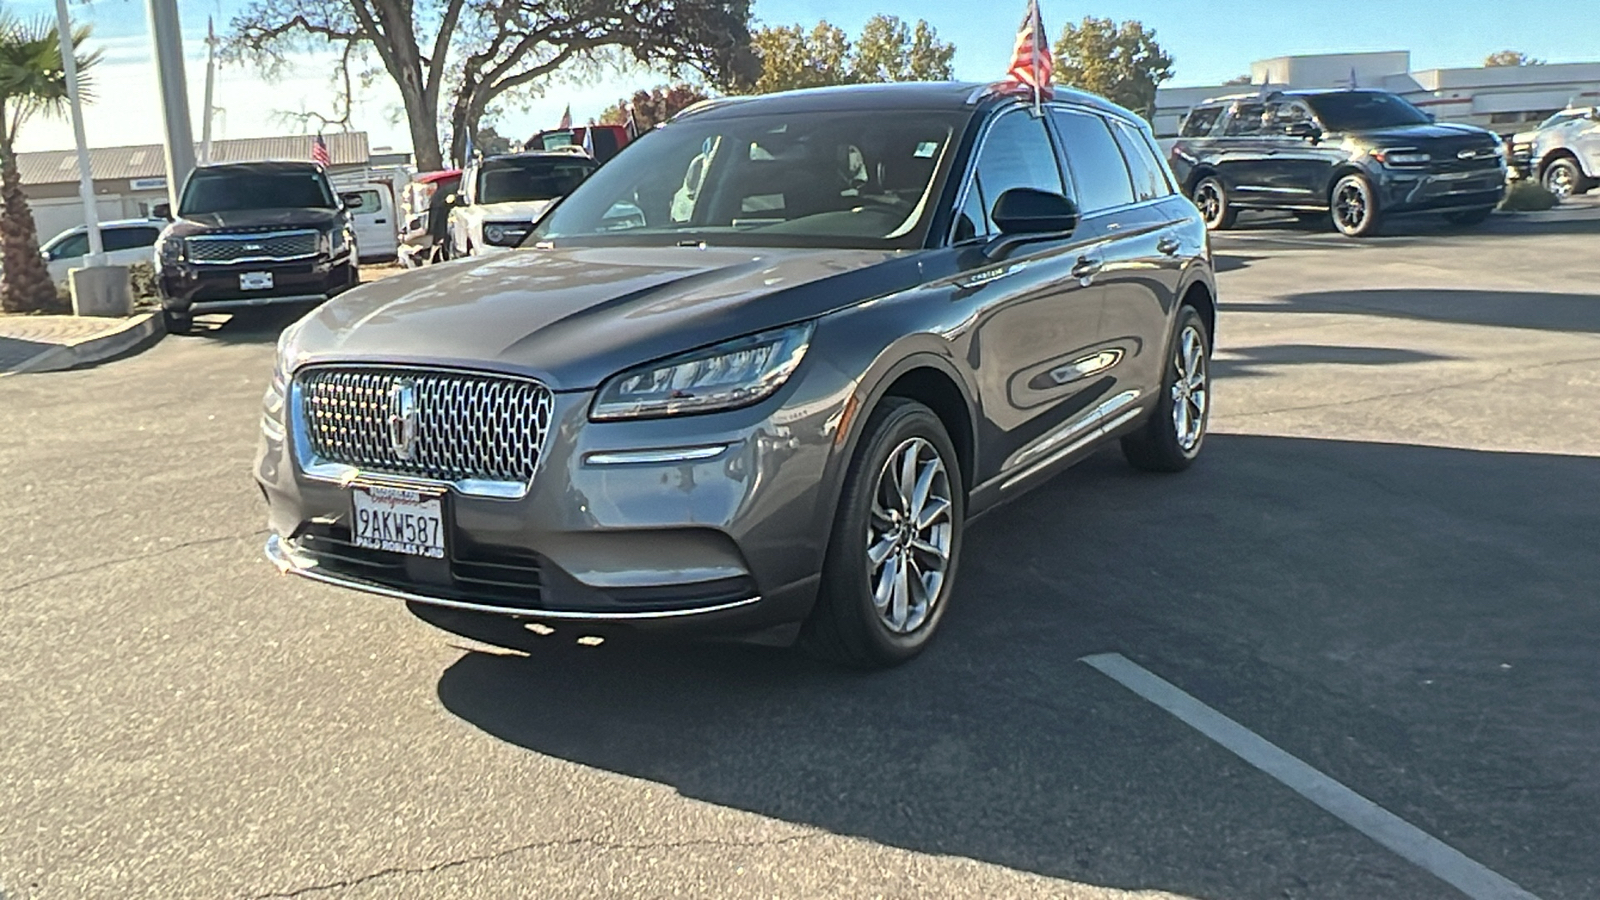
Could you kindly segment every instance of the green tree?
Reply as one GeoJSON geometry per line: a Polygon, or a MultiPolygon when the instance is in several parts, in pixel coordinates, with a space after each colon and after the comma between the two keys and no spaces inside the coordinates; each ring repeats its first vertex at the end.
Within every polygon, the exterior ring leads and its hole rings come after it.
{"type": "Polygon", "coordinates": [[[682,110],[709,97],[703,90],[685,83],[673,85],[662,85],[647,91],[639,90],[630,98],[621,101],[604,111],[599,120],[599,124],[623,125],[627,123],[631,111],[638,133],[642,133],[668,120],[682,110]]]}
{"type": "MultiPolygon", "coordinates": [[[[10,312],[57,309],[58,303],[55,288],[40,254],[37,227],[22,189],[14,145],[20,128],[34,114],[60,115],[67,111],[67,88],[56,24],[51,16],[19,20],[0,6],[0,208],[0,308],[10,312]]],[[[88,80],[82,76],[98,61],[99,53],[80,55],[76,53],[91,31],[86,25],[72,31],[81,99],[89,100],[88,80]]]]}
{"type": "Polygon", "coordinates": [[[1485,59],[1484,66],[1489,67],[1514,67],[1543,65],[1545,61],[1534,58],[1523,52],[1510,50],[1503,50],[1491,54],[1485,59]]]}
{"type": "Polygon", "coordinates": [[[922,19],[911,26],[894,16],[876,15],[866,22],[858,39],[852,42],[843,30],[823,20],[809,31],[800,25],[763,27],[753,35],[751,46],[759,63],[759,76],[752,82],[742,82],[734,86],[735,92],[756,94],[843,84],[900,81],[951,80],[955,47],[939,40],[935,29],[922,19]]]}
{"type": "Polygon", "coordinates": [[[1086,16],[1079,25],[1068,24],[1054,46],[1056,82],[1103,96],[1148,118],[1153,114],[1157,86],[1173,77],[1173,61],[1155,40],[1155,32],[1137,21],[1116,22],[1086,16]]]}
{"type": "Polygon", "coordinates": [[[417,163],[423,170],[444,168],[440,134],[450,133],[449,159],[461,161],[467,138],[495,105],[530,98],[566,67],[624,61],[700,73],[713,83],[750,76],[749,0],[345,0],[248,0],[230,22],[228,57],[248,60],[272,78],[300,51],[332,47],[342,52],[330,102],[347,119],[352,88],[351,67],[359,67],[356,90],[387,75],[400,93],[417,163]]]}

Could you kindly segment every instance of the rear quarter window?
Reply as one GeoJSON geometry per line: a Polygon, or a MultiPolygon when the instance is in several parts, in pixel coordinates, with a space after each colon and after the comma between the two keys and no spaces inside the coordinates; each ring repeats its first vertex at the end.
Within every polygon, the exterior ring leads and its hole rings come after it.
{"type": "Polygon", "coordinates": [[[1185,119],[1180,131],[1181,137],[1204,137],[1210,135],[1222,111],[1222,107],[1201,107],[1191,111],[1185,119]]]}

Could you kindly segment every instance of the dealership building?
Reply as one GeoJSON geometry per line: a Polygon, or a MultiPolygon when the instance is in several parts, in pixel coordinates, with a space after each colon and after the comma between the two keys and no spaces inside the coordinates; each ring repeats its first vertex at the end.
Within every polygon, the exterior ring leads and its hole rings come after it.
{"type": "Polygon", "coordinates": [[[1411,70],[1409,51],[1289,56],[1252,62],[1249,84],[1162,88],[1158,90],[1153,124],[1158,137],[1176,137],[1183,117],[1193,105],[1215,97],[1286,89],[1361,88],[1386,90],[1402,96],[1442,121],[1478,125],[1505,135],[1526,129],[1568,106],[1600,106],[1600,62],[1517,66],[1411,70]]]}

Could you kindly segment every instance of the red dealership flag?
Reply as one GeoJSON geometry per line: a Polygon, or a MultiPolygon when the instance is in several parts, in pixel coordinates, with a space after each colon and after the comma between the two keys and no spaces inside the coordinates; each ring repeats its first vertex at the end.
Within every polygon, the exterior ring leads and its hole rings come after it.
{"type": "Polygon", "coordinates": [[[327,144],[321,134],[317,134],[314,138],[311,153],[311,157],[312,161],[325,168],[331,166],[331,159],[327,144]]]}
{"type": "Polygon", "coordinates": [[[1036,99],[1050,96],[1052,90],[1053,56],[1043,26],[1038,0],[1030,0],[1027,14],[1018,33],[1012,61],[1003,83],[1029,88],[1034,91],[1036,99]]]}
{"type": "Polygon", "coordinates": [[[558,129],[565,130],[573,128],[573,123],[570,104],[568,104],[558,125],[558,129]]]}

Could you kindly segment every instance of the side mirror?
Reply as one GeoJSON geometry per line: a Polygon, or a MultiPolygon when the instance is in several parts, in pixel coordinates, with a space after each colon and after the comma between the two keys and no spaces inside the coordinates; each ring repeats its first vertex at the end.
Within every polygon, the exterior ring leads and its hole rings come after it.
{"type": "Polygon", "coordinates": [[[1285,135],[1294,138],[1308,139],[1320,136],[1320,131],[1313,122],[1304,121],[1286,123],[1283,130],[1285,135]]]}
{"type": "Polygon", "coordinates": [[[168,221],[172,221],[172,213],[170,203],[163,202],[155,205],[152,209],[152,216],[163,219],[168,221]]]}
{"type": "Polygon", "coordinates": [[[1437,116],[1433,112],[1429,112],[1425,111],[1424,114],[1427,119],[1431,124],[1437,121],[1437,116]]]}
{"type": "Polygon", "coordinates": [[[1027,188],[1015,188],[1002,193],[994,207],[991,217],[1003,236],[1044,235],[1066,235],[1077,229],[1079,214],[1074,203],[1063,195],[1027,188]]]}

